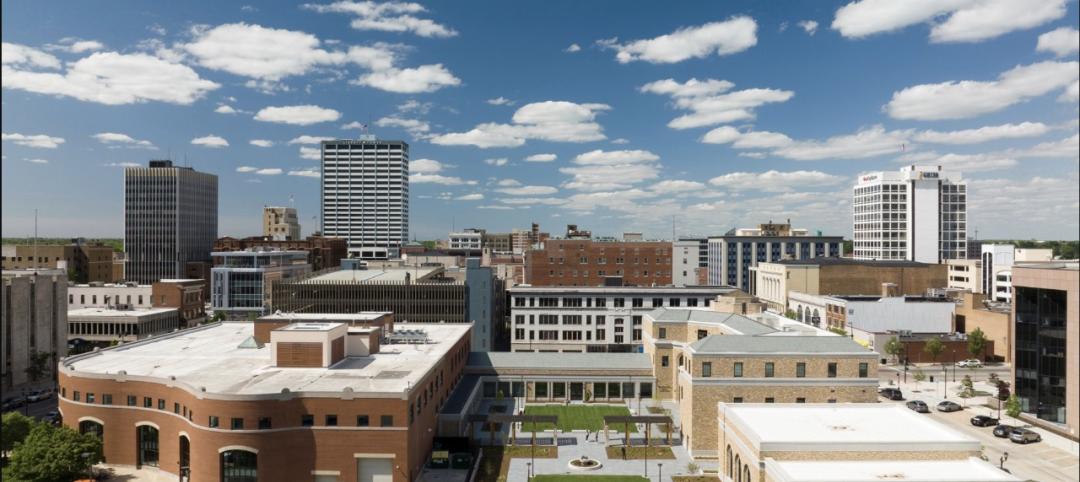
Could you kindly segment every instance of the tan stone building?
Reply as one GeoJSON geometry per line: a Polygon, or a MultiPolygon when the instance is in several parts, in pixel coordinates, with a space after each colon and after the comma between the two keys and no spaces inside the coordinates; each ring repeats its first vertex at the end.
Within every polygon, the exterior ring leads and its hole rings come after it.
{"type": "Polygon", "coordinates": [[[664,241],[596,241],[589,239],[549,239],[538,248],[525,253],[525,271],[526,283],[536,286],[602,286],[609,277],[620,277],[624,285],[641,286],[664,286],[672,284],[672,243],[664,241]]]}
{"type": "Polygon", "coordinates": [[[300,226],[298,220],[296,209],[291,207],[282,207],[264,206],[263,213],[263,236],[274,240],[283,241],[298,241],[301,239],[300,234],[300,226]]]}
{"type": "Polygon", "coordinates": [[[658,398],[674,399],[678,405],[683,440],[693,458],[718,458],[716,414],[716,403],[809,403],[876,402],[878,355],[848,339],[769,313],[741,314],[689,309],[659,309],[645,315],[644,351],[652,358],[658,398]]]}
{"type": "Polygon", "coordinates": [[[119,280],[114,278],[113,263],[113,251],[111,247],[100,244],[90,244],[80,239],[75,239],[72,243],[64,245],[19,245],[6,249],[2,262],[2,270],[31,269],[53,269],[61,267],[67,270],[70,279],[78,283],[99,282],[113,282],[119,280]]]}
{"type": "Polygon", "coordinates": [[[853,482],[900,480],[907,482],[936,482],[945,480],[997,482],[1021,480],[981,460],[982,446],[978,440],[897,404],[732,404],[720,402],[717,406],[717,444],[722,450],[720,480],[731,482],[808,482],[812,481],[853,482]]]}
{"type": "Polygon", "coordinates": [[[956,332],[969,334],[979,328],[993,344],[992,356],[998,360],[1008,363],[1012,362],[1012,339],[1010,335],[1011,321],[1011,305],[989,301],[985,294],[979,294],[968,292],[961,292],[956,299],[955,324],[956,332]]]}
{"type": "Polygon", "coordinates": [[[108,463],[149,468],[173,479],[186,472],[192,480],[371,480],[401,482],[414,481],[431,452],[439,411],[459,381],[469,355],[471,324],[426,325],[421,332],[398,330],[373,344],[373,329],[337,323],[299,323],[273,330],[268,344],[255,341],[253,323],[219,323],[64,359],[60,365],[59,409],[67,427],[102,437],[108,463]]]}
{"type": "Polygon", "coordinates": [[[1080,354],[1080,263],[1070,262],[1019,264],[1012,266],[1012,286],[1013,292],[1011,337],[1013,341],[1013,360],[1014,392],[1021,404],[1025,419],[1076,441],[1080,438],[1080,354]]]}
{"type": "Polygon", "coordinates": [[[831,257],[825,258],[819,257],[800,260],[785,260],[769,263],[759,263],[753,270],[752,278],[754,282],[751,293],[763,300],[775,311],[783,312],[788,308],[787,295],[793,291],[816,295],[880,295],[883,283],[895,283],[897,291],[892,295],[924,295],[928,289],[947,287],[947,266],[906,261],[878,261],[831,257]]]}

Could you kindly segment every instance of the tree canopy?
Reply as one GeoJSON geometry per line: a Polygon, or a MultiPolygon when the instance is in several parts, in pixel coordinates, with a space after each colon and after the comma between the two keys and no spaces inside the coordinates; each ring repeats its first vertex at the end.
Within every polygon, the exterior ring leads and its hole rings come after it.
{"type": "Polygon", "coordinates": [[[15,446],[12,456],[8,474],[12,479],[22,481],[65,482],[84,477],[92,465],[101,461],[103,457],[101,440],[93,436],[81,434],[67,427],[55,427],[42,423],[35,423],[23,441],[15,446]]]}

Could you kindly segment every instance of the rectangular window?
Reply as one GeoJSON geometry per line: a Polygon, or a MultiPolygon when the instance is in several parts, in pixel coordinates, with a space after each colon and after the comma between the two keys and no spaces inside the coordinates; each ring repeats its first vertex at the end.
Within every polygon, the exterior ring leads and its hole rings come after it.
{"type": "Polygon", "coordinates": [[[796,403],[806,403],[806,399],[803,397],[800,397],[796,398],[796,403]]]}
{"type": "Polygon", "coordinates": [[[625,299],[623,298],[614,298],[613,301],[613,306],[619,308],[621,308],[625,306],[625,299]]]}
{"type": "Polygon", "coordinates": [[[831,378],[836,378],[837,376],[837,363],[835,362],[832,362],[828,363],[828,377],[831,378]]]}
{"type": "Polygon", "coordinates": [[[712,367],[711,362],[703,362],[702,365],[702,377],[711,377],[712,373],[712,367]]]}
{"type": "Polygon", "coordinates": [[[774,397],[766,397],[765,399],[765,403],[774,403],[775,401],[774,397]]]}
{"type": "Polygon", "coordinates": [[[211,428],[215,428],[219,426],[219,418],[216,416],[209,416],[208,419],[208,426],[211,428]]]}
{"type": "Polygon", "coordinates": [[[806,375],[806,363],[802,362],[798,362],[796,366],[796,377],[799,378],[804,378],[806,375]]]}
{"type": "Polygon", "coordinates": [[[73,394],[73,401],[80,401],[81,396],[79,391],[74,391],[73,394]]]}
{"type": "Polygon", "coordinates": [[[772,362],[766,362],[765,365],[765,377],[770,378],[770,377],[774,377],[774,363],[772,362]]]}
{"type": "Polygon", "coordinates": [[[235,417],[231,418],[231,422],[230,426],[232,430],[244,430],[244,419],[242,418],[235,417]]]}
{"type": "Polygon", "coordinates": [[[669,356],[665,355],[664,354],[661,358],[661,366],[664,367],[668,367],[670,362],[669,356]]]}
{"type": "Polygon", "coordinates": [[[336,414],[329,414],[325,416],[325,426],[337,426],[338,422],[338,419],[336,414]]]}
{"type": "Polygon", "coordinates": [[[392,415],[382,415],[380,418],[380,425],[383,427],[392,427],[394,424],[392,415]]]}
{"type": "Polygon", "coordinates": [[[565,387],[566,387],[564,382],[553,382],[552,385],[553,398],[560,399],[565,398],[565,387]]]}
{"type": "Polygon", "coordinates": [[[356,425],[359,427],[366,427],[370,424],[368,415],[357,415],[356,420],[356,425]]]}
{"type": "Polygon", "coordinates": [[[102,397],[102,404],[105,405],[112,405],[113,403],[113,398],[111,394],[103,394],[102,397]]]}
{"type": "Polygon", "coordinates": [[[643,307],[643,299],[641,298],[632,298],[632,307],[639,308],[639,307],[643,307]]]}
{"type": "Polygon", "coordinates": [[[143,402],[143,407],[146,408],[153,408],[153,399],[150,397],[144,397],[143,402]]]}
{"type": "Polygon", "coordinates": [[[666,328],[659,328],[658,331],[658,338],[661,339],[666,339],[666,328]]]}
{"type": "Polygon", "coordinates": [[[180,405],[178,402],[174,402],[174,410],[173,410],[175,414],[179,414],[180,412],[180,405]]]}
{"type": "Polygon", "coordinates": [[[743,363],[741,362],[735,362],[734,364],[733,375],[735,377],[742,377],[743,375],[743,363]]]}
{"type": "Polygon", "coordinates": [[[868,367],[869,367],[868,363],[863,362],[859,364],[859,377],[862,378],[867,378],[868,376],[868,367]]]}
{"type": "Polygon", "coordinates": [[[91,403],[89,404],[95,403],[95,394],[91,392],[87,392],[86,397],[86,403],[91,403]]]}
{"type": "Polygon", "coordinates": [[[733,399],[733,403],[743,403],[743,398],[741,397],[734,397],[733,399]]]}
{"type": "Polygon", "coordinates": [[[303,414],[302,416],[301,425],[305,427],[310,427],[314,425],[314,416],[310,414],[303,414]]]}
{"type": "Polygon", "coordinates": [[[158,403],[157,406],[158,410],[165,410],[166,408],[166,401],[163,399],[158,399],[158,403]]]}
{"type": "Polygon", "coordinates": [[[258,420],[258,429],[262,430],[272,429],[272,423],[270,417],[260,417],[258,420]]]}
{"type": "Polygon", "coordinates": [[[547,382],[536,382],[534,385],[534,398],[548,398],[548,388],[549,386],[547,382]]]}
{"type": "Polygon", "coordinates": [[[697,339],[700,340],[708,336],[708,334],[707,330],[697,330],[697,339]]]}

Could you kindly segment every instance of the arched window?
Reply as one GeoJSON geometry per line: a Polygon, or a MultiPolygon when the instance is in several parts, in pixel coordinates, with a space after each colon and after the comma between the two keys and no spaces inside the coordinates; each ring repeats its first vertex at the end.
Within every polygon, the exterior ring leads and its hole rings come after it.
{"type": "Polygon", "coordinates": [[[82,434],[89,434],[93,435],[103,442],[104,432],[104,426],[99,422],[92,420],[84,420],[79,422],[79,432],[82,434]]]}
{"type": "Polygon", "coordinates": [[[680,367],[684,367],[684,356],[680,354],[678,360],[678,364],[680,367]]]}
{"type": "Polygon", "coordinates": [[[159,450],[158,429],[149,425],[141,425],[137,427],[137,437],[138,461],[139,465],[155,466],[159,466],[159,450]]]}
{"type": "Polygon", "coordinates": [[[751,479],[749,466],[744,466],[743,469],[743,479],[742,477],[743,482],[751,482],[751,479]]]}
{"type": "Polygon", "coordinates": [[[257,475],[257,454],[253,452],[245,450],[227,450],[220,453],[221,482],[256,482],[258,478],[257,475]]]}
{"type": "Polygon", "coordinates": [[[736,482],[742,482],[741,472],[739,468],[741,465],[741,457],[738,455],[736,455],[734,464],[735,470],[736,482]]]}
{"type": "Polygon", "coordinates": [[[819,324],[820,320],[819,313],[818,309],[815,308],[813,311],[813,316],[812,321],[815,326],[819,324]]]}
{"type": "Polygon", "coordinates": [[[181,471],[186,472],[190,467],[190,439],[185,435],[180,435],[179,440],[179,464],[181,471]]]}
{"type": "Polygon", "coordinates": [[[797,316],[797,320],[801,322],[805,321],[803,315],[803,308],[800,304],[798,307],[797,316]]]}
{"type": "Polygon", "coordinates": [[[733,477],[734,473],[732,463],[733,463],[732,454],[732,450],[730,445],[728,445],[726,451],[726,469],[728,477],[733,477]]]}

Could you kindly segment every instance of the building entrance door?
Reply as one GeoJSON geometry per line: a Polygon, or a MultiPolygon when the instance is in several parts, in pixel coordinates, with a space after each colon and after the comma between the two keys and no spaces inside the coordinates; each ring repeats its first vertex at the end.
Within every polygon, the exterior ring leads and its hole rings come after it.
{"type": "Polygon", "coordinates": [[[580,382],[571,382],[570,385],[570,401],[579,401],[583,400],[584,392],[584,384],[580,382]]]}

